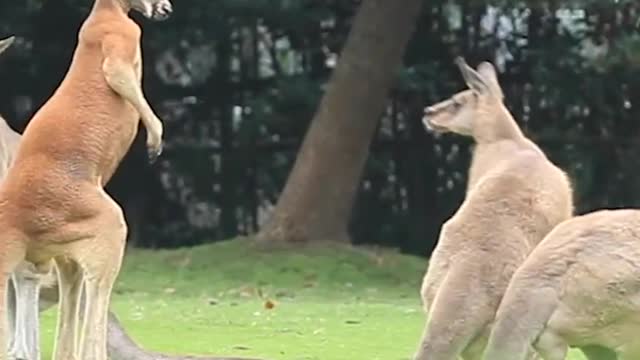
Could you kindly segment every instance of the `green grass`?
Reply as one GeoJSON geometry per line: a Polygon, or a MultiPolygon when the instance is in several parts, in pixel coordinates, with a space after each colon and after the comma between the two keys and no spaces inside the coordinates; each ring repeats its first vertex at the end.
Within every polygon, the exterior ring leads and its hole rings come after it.
{"type": "MultiPolygon", "coordinates": [[[[418,294],[421,279],[426,267],[425,259],[398,254],[394,251],[337,247],[263,251],[257,249],[247,240],[234,240],[211,245],[168,251],[133,250],[127,254],[112,302],[112,307],[132,337],[146,348],[171,353],[250,356],[276,360],[408,360],[416,348],[424,322],[418,294]],[[266,305],[270,302],[276,305],[269,310],[266,305]]],[[[50,358],[56,311],[50,310],[43,315],[43,342],[44,358],[50,358]]],[[[583,359],[580,355],[573,354],[571,360],[583,359]]]]}

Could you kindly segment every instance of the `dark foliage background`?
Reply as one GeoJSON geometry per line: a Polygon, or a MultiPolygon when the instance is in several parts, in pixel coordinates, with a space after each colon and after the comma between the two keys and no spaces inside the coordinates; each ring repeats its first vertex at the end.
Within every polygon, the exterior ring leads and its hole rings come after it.
{"type": "MultiPolygon", "coordinates": [[[[453,136],[435,137],[424,132],[420,120],[422,107],[457,92],[464,87],[451,59],[463,54],[471,64],[488,59],[497,63],[509,106],[526,132],[540,143],[554,161],[568,170],[574,181],[580,213],[601,207],[640,206],[640,195],[636,185],[640,180],[639,133],[640,57],[639,4],[634,1],[536,1],[427,0],[416,31],[407,51],[405,64],[379,126],[350,225],[354,242],[397,247],[409,252],[428,254],[435,244],[439,227],[462,201],[470,150],[468,140],[453,136]]],[[[349,28],[359,1],[333,0],[176,0],[174,17],[164,23],[153,23],[135,16],[144,26],[145,93],[165,123],[166,145],[164,155],[155,166],[146,164],[143,131],[107,189],[124,207],[131,230],[130,241],[138,246],[157,247],[185,246],[256,232],[278,197],[349,28]]],[[[0,112],[21,133],[33,112],[51,95],[66,71],[75,44],[77,30],[90,8],[90,0],[0,0],[0,35],[17,34],[18,42],[0,60],[0,112]]]]}

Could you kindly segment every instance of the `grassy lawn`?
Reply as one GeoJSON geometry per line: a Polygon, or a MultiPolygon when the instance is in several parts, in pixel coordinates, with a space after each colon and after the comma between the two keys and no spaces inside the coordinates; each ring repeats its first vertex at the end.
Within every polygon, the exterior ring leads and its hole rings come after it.
{"type": "MultiPolygon", "coordinates": [[[[426,260],[389,251],[348,248],[313,248],[291,251],[275,250],[266,252],[255,249],[248,240],[233,240],[212,245],[169,251],[134,250],[128,253],[115,292],[112,307],[135,340],[149,349],[173,353],[251,356],[274,360],[408,360],[415,349],[421,333],[424,319],[420,306],[418,292],[421,279],[426,266],[426,260]]],[[[49,310],[43,316],[44,359],[50,358],[55,316],[55,311],[49,310]]],[[[572,354],[571,360],[583,359],[579,354],[572,354]]]]}

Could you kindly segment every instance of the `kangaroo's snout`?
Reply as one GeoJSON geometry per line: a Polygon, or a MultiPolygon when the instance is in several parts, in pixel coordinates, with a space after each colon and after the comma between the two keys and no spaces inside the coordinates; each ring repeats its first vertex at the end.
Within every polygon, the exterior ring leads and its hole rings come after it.
{"type": "Polygon", "coordinates": [[[439,133],[446,132],[446,128],[440,126],[432,120],[436,116],[438,111],[434,107],[430,106],[424,109],[423,115],[422,122],[426,130],[431,133],[439,133]]]}

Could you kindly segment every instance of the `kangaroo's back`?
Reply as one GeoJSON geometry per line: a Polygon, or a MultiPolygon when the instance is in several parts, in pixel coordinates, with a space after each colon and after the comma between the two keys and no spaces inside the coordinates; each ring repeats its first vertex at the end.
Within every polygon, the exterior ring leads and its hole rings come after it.
{"type": "Polygon", "coordinates": [[[512,277],[495,317],[495,322],[483,359],[490,360],[525,360],[528,349],[532,347],[545,356],[555,354],[553,358],[564,359],[569,347],[578,347],[590,359],[635,359],[640,357],[640,343],[637,335],[640,330],[640,303],[637,298],[640,291],[640,209],[615,209],[597,211],[571,218],[556,226],[533,251],[512,277]]]}
{"type": "MultiPolygon", "coordinates": [[[[507,144],[480,145],[474,155],[474,163],[471,168],[469,189],[464,203],[455,216],[464,218],[465,222],[493,224],[495,230],[507,232],[518,227],[526,237],[529,246],[535,246],[553,227],[571,216],[573,212],[573,200],[571,184],[565,172],[550,161],[538,147],[526,139],[516,141],[511,141],[507,144]],[[474,169],[479,176],[474,177],[474,169]]],[[[498,237],[496,246],[501,247],[502,239],[498,237]]]]}

